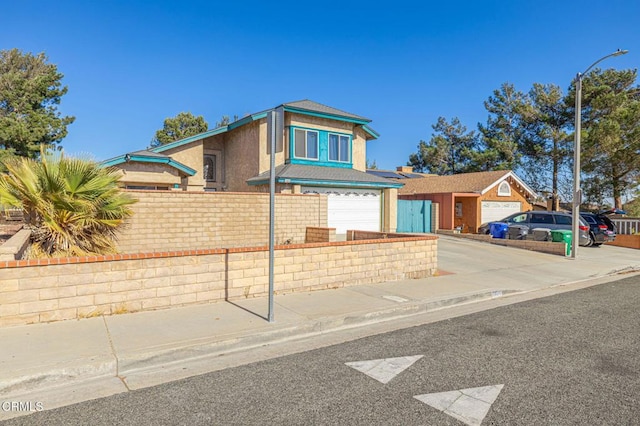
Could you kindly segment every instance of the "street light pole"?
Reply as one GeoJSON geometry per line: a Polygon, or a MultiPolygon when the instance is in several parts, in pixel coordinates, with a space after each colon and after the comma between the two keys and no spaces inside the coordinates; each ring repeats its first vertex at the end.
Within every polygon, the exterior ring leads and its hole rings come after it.
{"type": "Polygon", "coordinates": [[[619,56],[628,53],[628,50],[622,50],[618,49],[617,51],[601,58],[588,67],[583,73],[577,73],[575,80],[575,121],[574,144],[574,182],[573,193],[572,216],[572,237],[571,258],[575,260],[577,253],[577,249],[579,242],[580,205],[582,201],[582,192],[580,188],[580,162],[581,114],[582,79],[593,67],[602,61],[610,57],[619,56]]]}

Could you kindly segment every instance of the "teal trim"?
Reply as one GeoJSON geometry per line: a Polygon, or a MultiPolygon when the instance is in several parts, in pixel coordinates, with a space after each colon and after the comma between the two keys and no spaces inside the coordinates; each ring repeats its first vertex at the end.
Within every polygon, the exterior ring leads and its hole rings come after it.
{"type": "Polygon", "coordinates": [[[223,126],[218,128],[186,138],[157,147],[148,149],[153,152],[160,153],[168,150],[174,148],[182,146],[186,144],[218,134],[225,133],[228,129],[229,126],[223,126]]]}
{"type": "Polygon", "coordinates": [[[367,125],[363,125],[362,128],[366,133],[370,135],[375,139],[379,138],[380,134],[375,131],[368,126],[367,125]]]}
{"type": "MultiPolygon", "coordinates": [[[[399,188],[403,186],[402,184],[391,184],[387,183],[365,182],[343,181],[305,179],[277,177],[276,179],[276,183],[284,183],[306,185],[310,185],[334,187],[343,187],[366,188],[376,188],[380,189],[389,188],[399,188]]],[[[262,185],[270,183],[268,179],[258,181],[247,182],[250,186],[262,185]]]]}
{"type": "Polygon", "coordinates": [[[330,167],[349,168],[353,167],[352,157],[353,151],[353,134],[323,130],[300,126],[289,126],[289,163],[294,164],[314,165],[330,167]],[[295,153],[295,130],[313,131],[318,133],[318,151],[319,155],[317,160],[305,158],[296,158],[295,153]],[[341,136],[349,136],[349,162],[333,161],[329,159],[329,134],[335,134],[341,136]]]}
{"type": "Polygon", "coordinates": [[[283,111],[297,113],[299,114],[329,119],[347,122],[365,125],[370,122],[370,120],[358,119],[332,114],[315,112],[297,108],[285,106],[283,111]]]}
{"type": "Polygon", "coordinates": [[[321,161],[301,159],[292,159],[287,163],[293,164],[297,164],[315,166],[319,166],[339,168],[346,168],[350,169],[353,167],[352,163],[337,162],[331,161],[321,161]]]}
{"type": "Polygon", "coordinates": [[[101,163],[101,166],[106,167],[114,166],[120,164],[128,162],[144,162],[149,163],[166,164],[179,170],[190,176],[194,176],[197,171],[189,167],[168,157],[163,158],[143,156],[134,155],[129,157],[127,162],[126,155],[123,155],[101,163]]]}
{"type": "Polygon", "coordinates": [[[150,149],[153,152],[160,153],[170,149],[182,146],[186,144],[212,136],[223,133],[249,123],[266,117],[268,112],[262,112],[247,116],[228,125],[219,127],[184,139],[150,149]]]}

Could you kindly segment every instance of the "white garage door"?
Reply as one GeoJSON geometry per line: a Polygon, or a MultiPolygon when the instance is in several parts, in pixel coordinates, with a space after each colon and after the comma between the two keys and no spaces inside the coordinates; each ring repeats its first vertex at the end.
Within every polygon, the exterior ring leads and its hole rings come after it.
{"type": "Polygon", "coordinates": [[[328,227],[336,228],[336,234],[345,234],[347,230],[357,230],[380,231],[381,215],[381,199],[380,190],[335,188],[311,187],[302,187],[302,193],[311,193],[326,194],[328,197],[328,227]]]}
{"type": "Polygon", "coordinates": [[[521,202],[508,202],[486,201],[481,202],[481,223],[491,222],[500,220],[511,214],[516,213],[521,211],[521,202]]]}

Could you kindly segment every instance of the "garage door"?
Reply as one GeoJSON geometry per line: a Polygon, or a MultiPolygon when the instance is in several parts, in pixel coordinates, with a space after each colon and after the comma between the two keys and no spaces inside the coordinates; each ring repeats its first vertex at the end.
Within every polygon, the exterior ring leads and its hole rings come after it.
{"type": "Polygon", "coordinates": [[[328,227],[336,228],[336,234],[345,234],[347,230],[357,230],[380,231],[381,215],[381,199],[380,190],[335,188],[311,187],[302,187],[302,193],[311,193],[324,194],[328,196],[328,227]]]}
{"type": "Polygon", "coordinates": [[[481,204],[481,223],[485,223],[494,221],[498,221],[513,213],[521,212],[521,202],[507,202],[487,201],[483,201],[481,204]]]}

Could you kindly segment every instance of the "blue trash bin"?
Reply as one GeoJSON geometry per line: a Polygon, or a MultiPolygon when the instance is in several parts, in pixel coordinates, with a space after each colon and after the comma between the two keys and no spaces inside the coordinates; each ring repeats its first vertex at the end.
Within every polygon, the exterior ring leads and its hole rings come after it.
{"type": "Polygon", "coordinates": [[[508,231],[508,224],[501,222],[491,222],[490,225],[490,233],[493,238],[498,238],[505,239],[508,231]]]}

